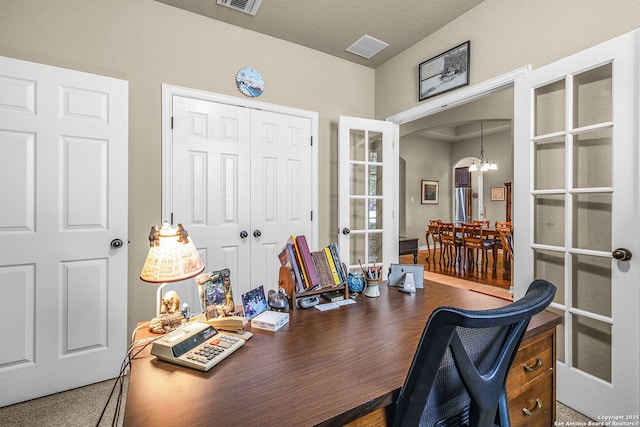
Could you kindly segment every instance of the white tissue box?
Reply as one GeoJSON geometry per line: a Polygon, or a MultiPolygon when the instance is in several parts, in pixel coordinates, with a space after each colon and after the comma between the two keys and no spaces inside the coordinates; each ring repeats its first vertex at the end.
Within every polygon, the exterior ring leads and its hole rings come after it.
{"type": "Polygon", "coordinates": [[[251,320],[251,324],[252,328],[256,328],[275,332],[276,331],[289,322],[289,313],[284,312],[266,311],[260,314],[252,319],[251,320]]]}

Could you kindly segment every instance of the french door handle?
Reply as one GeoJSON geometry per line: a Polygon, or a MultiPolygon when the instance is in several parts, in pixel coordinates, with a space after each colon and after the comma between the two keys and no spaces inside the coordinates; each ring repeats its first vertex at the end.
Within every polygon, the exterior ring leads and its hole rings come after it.
{"type": "Polygon", "coordinates": [[[631,259],[632,255],[631,251],[625,248],[616,248],[612,253],[613,258],[619,261],[626,261],[631,259]]]}
{"type": "Polygon", "coordinates": [[[259,237],[261,236],[261,231],[259,230],[255,230],[253,233],[254,237],[258,238],[259,237]]]}
{"type": "Polygon", "coordinates": [[[248,232],[246,230],[242,230],[240,233],[240,237],[243,239],[247,237],[248,237],[248,232]]]}
{"type": "Polygon", "coordinates": [[[350,233],[350,229],[346,227],[342,229],[342,234],[345,235],[351,234],[350,233]]]}

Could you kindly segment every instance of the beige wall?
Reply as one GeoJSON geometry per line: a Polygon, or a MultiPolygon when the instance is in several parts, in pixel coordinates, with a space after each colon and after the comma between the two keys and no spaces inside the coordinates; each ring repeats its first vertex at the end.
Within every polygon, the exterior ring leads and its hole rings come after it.
{"type": "Polygon", "coordinates": [[[376,71],[376,118],[384,118],[419,104],[417,93],[417,70],[418,64],[467,40],[471,40],[470,83],[475,84],[529,64],[536,68],[566,56],[640,27],[640,3],[636,0],[487,0],[454,21],[379,67],[376,71]]]}
{"type": "Polygon", "coordinates": [[[251,66],[261,71],[267,83],[261,101],[319,112],[319,244],[327,245],[332,237],[329,226],[335,215],[336,171],[336,125],[339,114],[372,118],[374,102],[374,71],[306,48],[199,16],[150,0],[0,0],[0,55],[123,79],[129,81],[129,293],[128,314],[129,326],[154,314],[155,287],[140,281],[138,277],[146,255],[148,227],[161,221],[161,84],[165,83],[241,97],[235,86],[235,74],[240,67],[251,66]]]}

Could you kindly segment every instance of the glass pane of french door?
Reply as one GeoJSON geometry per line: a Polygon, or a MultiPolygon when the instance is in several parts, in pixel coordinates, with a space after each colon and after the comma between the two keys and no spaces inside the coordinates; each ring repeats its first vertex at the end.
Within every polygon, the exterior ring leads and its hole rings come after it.
{"type": "Polygon", "coordinates": [[[607,63],[536,88],[534,92],[534,134],[532,139],[533,183],[533,227],[534,277],[543,277],[557,284],[558,290],[553,306],[563,317],[557,354],[559,362],[610,383],[612,376],[612,273],[611,268],[612,204],[612,64],[607,63]]]}
{"type": "Polygon", "coordinates": [[[350,155],[349,164],[351,183],[349,194],[349,211],[351,236],[349,260],[359,260],[364,265],[376,265],[382,261],[383,242],[381,237],[384,230],[382,222],[382,212],[384,195],[382,187],[384,170],[382,152],[382,132],[356,129],[350,129],[349,144],[349,151],[350,155]]]}

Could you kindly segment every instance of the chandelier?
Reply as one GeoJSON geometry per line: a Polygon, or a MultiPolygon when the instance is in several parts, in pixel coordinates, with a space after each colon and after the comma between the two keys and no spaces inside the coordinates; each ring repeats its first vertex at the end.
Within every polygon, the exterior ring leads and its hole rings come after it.
{"type": "Polygon", "coordinates": [[[498,167],[494,160],[490,160],[485,158],[484,154],[483,131],[483,122],[481,121],[480,157],[479,160],[474,160],[472,164],[469,167],[469,171],[472,172],[479,170],[483,172],[490,170],[497,170],[498,167]]]}

